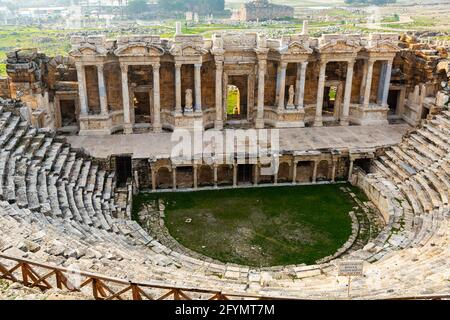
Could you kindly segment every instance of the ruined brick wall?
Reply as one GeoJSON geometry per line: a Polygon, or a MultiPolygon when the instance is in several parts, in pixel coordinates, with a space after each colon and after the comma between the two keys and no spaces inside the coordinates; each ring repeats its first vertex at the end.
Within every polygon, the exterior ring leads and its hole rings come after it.
{"type": "Polygon", "coordinates": [[[174,109],[175,105],[175,71],[173,63],[162,62],[160,69],[160,81],[161,103],[161,109],[170,111],[174,109]]]}
{"type": "Polygon", "coordinates": [[[283,5],[277,5],[270,3],[266,0],[254,0],[244,5],[241,10],[241,19],[246,21],[267,20],[271,20],[289,17],[294,17],[294,8],[289,6],[283,5]]]}
{"type": "Polygon", "coordinates": [[[105,79],[105,83],[107,90],[107,97],[108,105],[110,106],[110,110],[117,111],[123,111],[122,100],[122,96],[121,75],[120,64],[106,64],[104,68],[105,79]]]}
{"type": "Polygon", "coordinates": [[[208,61],[203,63],[201,71],[202,99],[202,107],[206,109],[207,108],[214,108],[215,104],[215,65],[214,61],[208,61]]]}
{"type": "Polygon", "coordinates": [[[275,105],[276,95],[276,87],[277,73],[278,63],[274,61],[268,61],[267,64],[267,70],[265,78],[266,83],[265,90],[265,105],[266,105],[270,106],[275,105]]]}
{"type": "Polygon", "coordinates": [[[8,78],[0,78],[0,97],[6,99],[6,98],[10,98],[10,93],[9,82],[8,78]]]}
{"type": "Polygon", "coordinates": [[[85,67],[86,79],[86,84],[87,94],[88,100],[89,112],[94,113],[100,113],[100,104],[98,88],[98,79],[97,68],[94,66],[87,66],[85,67]]]}

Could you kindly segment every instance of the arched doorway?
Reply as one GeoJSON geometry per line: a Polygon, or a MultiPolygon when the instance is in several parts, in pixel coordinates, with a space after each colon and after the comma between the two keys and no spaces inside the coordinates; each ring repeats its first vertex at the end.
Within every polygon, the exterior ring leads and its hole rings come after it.
{"type": "Polygon", "coordinates": [[[320,181],[325,181],[329,179],[329,166],[328,161],[324,160],[323,160],[319,162],[317,169],[317,180],[320,181]]]}

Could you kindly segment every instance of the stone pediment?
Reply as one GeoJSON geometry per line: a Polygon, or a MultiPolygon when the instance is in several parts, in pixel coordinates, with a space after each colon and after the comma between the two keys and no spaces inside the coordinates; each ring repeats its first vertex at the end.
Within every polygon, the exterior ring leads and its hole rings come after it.
{"type": "Polygon", "coordinates": [[[368,51],[373,52],[378,52],[383,53],[381,52],[393,53],[397,52],[401,50],[397,45],[389,41],[380,41],[374,44],[369,44],[369,46],[367,48],[368,51]]]}
{"type": "Polygon", "coordinates": [[[278,51],[282,54],[298,55],[301,54],[308,54],[312,53],[313,50],[309,48],[307,44],[296,41],[294,41],[289,44],[289,45],[282,48],[278,51]]]}
{"type": "Polygon", "coordinates": [[[86,43],[85,43],[70,52],[71,57],[72,56],[78,57],[87,56],[106,56],[108,52],[105,48],[96,46],[92,44],[86,43]]]}
{"type": "Polygon", "coordinates": [[[175,56],[182,56],[187,57],[202,56],[202,55],[207,53],[208,51],[200,47],[193,44],[184,44],[182,45],[176,44],[171,48],[170,53],[175,56]]]}
{"type": "Polygon", "coordinates": [[[358,52],[361,48],[360,46],[354,44],[350,41],[342,39],[336,39],[338,40],[333,40],[319,47],[319,52],[322,53],[330,53],[334,54],[343,53],[354,53],[358,52]]]}
{"type": "Polygon", "coordinates": [[[160,56],[164,54],[164,49],[158,46],[154,45],[149,45],[145,43],[132,43],[118,47],[115,51],[115,55],[124,57],[129,56],[160,56]]]}

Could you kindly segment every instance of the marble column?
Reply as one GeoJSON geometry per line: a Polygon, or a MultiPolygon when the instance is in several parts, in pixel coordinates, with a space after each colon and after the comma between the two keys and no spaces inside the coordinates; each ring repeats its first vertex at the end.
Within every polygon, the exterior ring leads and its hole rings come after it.
{"type": "Polygon", "coordinates": [[[160,103],[160,65],[161,64],[157,63],[156,64],[152,64],[153,76],[153,131],[156,132],[161,132],[162,130],[161,120],[160,109],[161,108],[160,103]]]}
{"type": "Polygon", "coordinates": [[[368,65],[366,77],[365,82],[364,98],[363,103],[363,107],[366,108],[369,106],[370,101],[371,89],[373,72],[374,60],[368,60],[368,65]]]}
{"type": "Polygon", "coordinates": [[[326,61],[322,61],[320,65],[320,69],[319,76],[318,85],[317,98],[316,111],[314,123],[314,126],[321,126],[323,125],[322,120],[322,111],[324,95],[326,68],[327,63],[326,61]]]}
{"type": "Polygon", "coordinates": [[[157,186],[156,185],[156,174],[155,169],[153,165],[150,166],[151,170],[151,175],[152,187],[152,191],[156,191],[157,186]]]}
{"type": "Polygon", "coordinates": [[[213,166],[214,186],[214,188],[217,188],[218,186],[218,166],[219,165],[215,164],[213,166]]]}
{"type": "Polygon", "coordinates": [[[201,70],[202,64],[195,64],[194,67],[195,90],[195,112],[200,112],[202,111],[201,104],[202,106],[201,98],[202,100],[201,89],[201,70]]]}
{"type": "Polygon", "coordinates": [[[222,130],[223,128],[223,112],[222,108],[223,96],[222,80],[223,76],[223,62],[219,60],[216,64],[215,94],[216,112],[216,118],[214,124],[214,128],[217,130],[222,130]]]}
{"type": "Polygon", "coordinates": [[[80,105],[80,112],[83,116],[88,114],[88,103],[86,86],[85,71],[85,66],[80,63],[76,63],[77,77],[78,86],[78,90],[80,105]]]}
{"type": "Polygon", "coordinates": [[[350,162],[350,164],[348,176],[348,181],[352,180],[351,179],[352,174],[353,172],[354,160],[351,159],[350,162]]]}
{"type": "Polygon", "coordinates": [[[296,180],[297,172],[297,163],[298,163],[297,161],[293,161],[292,179],[292,183],[294,186],[297,182],[296,180]]]}
{"type": "Polygon", "coordinates": [[[237,185],[237,177],[238,165],[235,160],[233,164],[233,187],[236,187],[237,185]]]}
{"type": "Polygon", "coordinates": [[[305,62],[299,63],[297,65],[297,71],[296,92],[296,97],[295,104],[298,110],[304,108],[304,97],[306,78],[306,72],[308,63],[306,60],[305,62]]]}
{"type": "Polygon", "coordinates": [[[281,69],[280,78],[279,91],[278,110],[282,110],[285,109],[285,103],[286,79],[286,75],[287,63],[285,62],[281,62],[281,69]]]}
{"type": "Polygon", "coordinates": [[[104,65],[100,63],[97,67],[98,83],[99,97],[101,110],[101,114],[105,115],[108,114],[107,96],[105,83],[104,72],[104,65]]]}
{"type": "Polygon", "coordinates": [[[334,182],[335,182],[336,168],[337,164],[336,162],[338,161],[333,161],[332,164],[332,172],[331,181],[334,182]]]}
{"type": "Polygon", "coordinates": [[[278,106],[279,100],[280,85],[281,75],[281,62],[280,62],[277,67],[276,87],[275,100],[275,106],[278,106]]]}
{"type": "Polygon", "coordinates": [[[265,86],[265,76],[267,61],[264,59],[260,59],[258,63],[258,90],[257,109],[257,113],[256,117],[255,126],[258,129],[264,128],[264,108],[265,86]]]}
{"type": "Polygon", "coordinates": [[[382,104],[383,106],[387,106],[389,91],[390,84],[392,71],[392,61],[387,61],[387,65],[386,69],[384,86],[383,87],[382,100],[382,104]]]}
{"type": "Polygon", "coordinates": [[[198,167],[195,163],[193,166],[193,188],[196,189],[198,188],[198,167]]]}
{"type": "Polygon", "coordinates": [[[123,108],[124,126],[123,130],[125,134],[129,134],[133,132],[132,127],[130,111],[130,99],[129,95],[128,78],[128,65],[124,64],[120,65],[121,70],[122,92],[123,108]]]}
{"type": "Polygon", "coordinates": [[[342,116],[340,120],[340,124],[344,126],[350,125],[349,124],[349,118],[350,104],[352,89],[353,72],[354,68],[354,61],[349,61],[347,67],[346,81],[345,85],[344,102],[342,114],[342,116]]]}
{"type": "Polygon", "coordinates": [[[254,185],[257,186],[259,182],[259,168],[258,164],[254,164],[254,185]]]}
{"type": "Polygon", "coordinates": [[[315,183],[317,182],[317,173],[318,165],[319,161],[315,160],[314,163],[313,173],[312,182],[315,183]]]}
{"type": "Polygon", "coordinates": [[[177,189],[177,181],[176,174],[177,168],[176,166],[172,166],[172,189],[175,190],[177,189]]]}
{"type": "Polygon", "coordinates": [[[175,97],[176,101],[175,108],[175,113],[177,114],[181,114],[182,112],[181,100],[182,96],[181,89],[181,68],[182,64],[178,63],[175,63],[175,97]]]}

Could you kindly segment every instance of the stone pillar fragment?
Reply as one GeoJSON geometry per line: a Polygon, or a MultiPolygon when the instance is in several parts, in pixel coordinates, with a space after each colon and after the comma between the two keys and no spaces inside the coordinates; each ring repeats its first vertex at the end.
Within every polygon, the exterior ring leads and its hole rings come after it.
{"type": "Polygon", "coordinates": [[[202,64],[195,64],[194,66],[194,70],[195,90],[195,112],[201,112],[201,106],[202,102],[201,101],[202,97],[201,92],[201,68],[202,64]]]}
{"type": "Polygon", "coordinates": [[[215,92],[216,114],[216,118],[214,124],[215,129],[218,130],[222,130],[223,128],[223,103],[222,105],[223,97],[222,79],[223,77],[223,65],[222,61],[218,61],[217,63],[216,61],[216,77],[215,92]]]}
{"type": "Polygon", "coordinates": [[[258,63],[258,90],[257,109],[257,113],[256,117],[255,126],[257,129],[264,128],[264,107],[265,85],[265,76],[267,61],[264,59],[260,59],[258,63]]]}
{"type": "Polygon", "coordinates": [[[285,94],[286,88],[285,90],[286,84],[286,75],[287,63],[285,62],[281,62],[280,85],[279,83],[279,92],[278,109],[281,110],[285,109],[285,94]]]}
{"type": "Polygon", "coordinates": [[[100,100],[101,114],[105,115],[108,114],[107,96],[105,83],[104,74],[104,65],[100,64],[101,65],[97,65],[98,82],[99,98],[100,100]]]}
{"type": "Polygon", "coordinates": [[[161,120],[160,109],[161,108],[160,103],[160,64],[158,63],[159,64],[154,64],[152,65],[153,73],[153,102],[154,106],[153,115],[153,131],[156,132],[161,132],[162,130],[161,120]]]}
{"type": "Polygon", "coordinates": [[[178,63],[175,63],[175,99],[176,97],[175,112],[177,114],[181,114],[182,112],[181,99],[182,95],[181,90],[181,67],[182,65],[178,63]]]}
{"type": "Polygon", "coordinates": [[[321,126],[323,125],[322,120],[322,111],[324,95],[325,81],[326,72],[326,68],[327,62],[322,61],[320,65],[320,70],[319,75],[318,86],[317,97],[316,112],[314,124],[314,126],[321,126]]]}
{"type": "Polygon", "coordinates": [[[385,76],[385,80],[383,88],[382,99],[382,104],[383,106],[387,106],[388,97],[392,71],[392,61],[388,61],[387,64],[385,76]]]}
{"type": "Polygon", "coordinates": [[[78,84],[78,90],[80,105],[80,112],[83,116],[88,114],[88,107],[87,92],[86,87],[85,70],[85,66],[80,63],[76,63],[77,76],[78,84]]]}
{"type": "Polygon", "coordinates": [[[307,61],[300,63],[297,66],[297,72],[296,93],[296,99],[295,104],[298,110],[304,108],[304,95],[306,79],[306,73],[308,62],[307,61]]]}
{"type": "Polygon", "coordinates": [[[131,121],[130,106],[129,88],[128,85],[128,65],[124,64],[120,64],[121,72],[122,90],[123,108],[124,126],[123,130],[125,134],[130,134],[133,130],[131,121]]]}
{"type": "Polygon", "coordinates": [[[370,60],[368,61],[368,65],[367,72],[365,82],[365,87],[364,94],[363,107],[366,108],[369,106],[370,100],[371,89],[373,72],[374,60],[370,60]]]}
{"type": "Polygon", "coordinates": [[[354,61],[349,61],[348,63],[345,87],[344,100],[342,115],[340,122],[341,125],[346,126],[349,124],[349,117],[350,105],[352,86],[353,75],[354,65],[354,61]]]}

